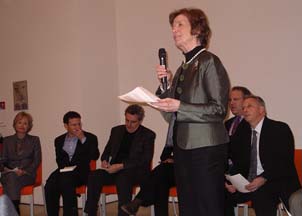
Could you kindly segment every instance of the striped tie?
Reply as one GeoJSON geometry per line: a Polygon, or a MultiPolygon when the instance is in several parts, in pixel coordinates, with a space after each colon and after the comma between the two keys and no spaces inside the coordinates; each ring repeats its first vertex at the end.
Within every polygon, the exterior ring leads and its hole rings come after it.
{"type": "Polygon", "coordinates": [[[250,155],[250,167],[249,171],[248,180],[251,181],[256,178],[257,174],[257,132],[254,130],[252,130],[251,150],[250,155]]]}
{"type": "Polygon", "coordinates": [[[233,135],[235,133],[238,126],[241,120],[241,117],[239,116],[237,116],[234,120],[232,124],[231,131],[230,135],[233,135]]]}

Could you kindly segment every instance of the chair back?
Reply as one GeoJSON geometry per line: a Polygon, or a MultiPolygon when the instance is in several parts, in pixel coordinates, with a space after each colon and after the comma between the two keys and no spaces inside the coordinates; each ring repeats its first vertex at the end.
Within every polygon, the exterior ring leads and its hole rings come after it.
{"type": "Polygon", "coordinates": [[[175,185],[173,188],[172,186],[169,190],[169,196],[172,197],[177,197],[177,189],[175,185]]]}
{"type": "Polygon", "coordinates": [[[36,178],[35,182],[34,187],[40,186],[42,183],[42,163],[41,161],[37,169],[36,174],[36,178]]]}
{"type": "Polygon", "coordinates": [[[302,183],[302,149],[295,149],[295,157],[294,159],[295,165],[298,175],[301,185],[302,183]]]}
{"type": "Polygon", "coordinates": [[[36,171],[36,176],[35,183],[33,185],[29,185],[25,186],[21,189],[21,195],[29,195],[33,194],[33,192],[34,188],[42,185],[42,161],[41,161],[36,171]]]}
{"type": "Polygon", "coordinates": [[[90,163],[90,171],[96,170],[96,162],[97,164],[96,160],[91,160],[90,163]]]}

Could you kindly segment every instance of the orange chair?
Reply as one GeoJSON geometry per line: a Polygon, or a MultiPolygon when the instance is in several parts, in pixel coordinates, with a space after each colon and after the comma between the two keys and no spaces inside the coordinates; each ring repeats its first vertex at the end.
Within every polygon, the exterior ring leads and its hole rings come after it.
{"type": "Polygon", "coordinates": [[[252,206],[252,202],[250,201],[249,201],[245,203],[237,204],[237,205],[235,208],[234,206],[235,216],[239,216],[238,215],[239,208],[243,208],[243,216],[248,216],[248,208],[252,206]]]}
{"type": "MultiPolygon", "coordinates": [[[[34,216],[34,188],[40,186],[41,186],[43,195],[43,199],[45,197],[44,194],[44,187],[42,183],[42,162],[41,162],[38,167],[37,170],[35,183],[32,185],[28,185],[22,188],[21,191],[21,195],[29,195],[30,197],[30,215],[33,216],[34,216]]],[[[1,185],[0,190],[0,194],[3,194],[3,188],[1,185]]],[[[44,202],[45,205],[45,200],[43,200],[44,202]]]]}
{"type": "Polygon", "coordinates": [[[302,149],[296,149],[295,152],[295,165],[298,175],[301,185],[302,183],[302,149]]]}
{"type": "MultiPolygon", "coordinates": [[[[302,149],[295,149],[295,152],[294,161],[296,169],[300,183],[302,184],[302,149]]],[[[283,203],[281,203],[278,205],[277,216],[281,216],[283,215],[282,213],[284,209],[284,207],[283,203]]]]}
{"type": "MultiPolygon", "coordinates": [[[[83,185],[76,188],[76,194],[82,196],[80,195],[84,195],[82,197],[82,215],[84,216],[87,214],[84,211],[85,203],[87,198],[86,189],[87,188],[86,185],[83,185]]],[[[90,163],[90,169],[91,171],[96,169],[96,160],[91,160],[90,163]]]]}
{"type": "Polygon", "coordinates": [[[169,191],[169,196],[170,196],[172,200],[173,208],[174,216],[177,216],[176,205],[175,197],[176,199],[177,197],[177,189],[174,185],[174,187],[171,187],[169,191]]]}
{"type": "MultiPolygon", "coordinates": [[[[294,157],[294,161],[295,165],[298,175],[301,185],[302,183],[302,149],[295,149],[294,157]]],[[[251,207],[251,201],[241,204],[238,204],[236,208],[235,206],[235,216],[239,215],[238,214],[238,207],[243,207],[244,209],[244,216],[248,216],[248,207],[251,207]]],[[[282,212],[283,206],[281,205],[278,206],[277,215],[282,215],[282,212]]]]}

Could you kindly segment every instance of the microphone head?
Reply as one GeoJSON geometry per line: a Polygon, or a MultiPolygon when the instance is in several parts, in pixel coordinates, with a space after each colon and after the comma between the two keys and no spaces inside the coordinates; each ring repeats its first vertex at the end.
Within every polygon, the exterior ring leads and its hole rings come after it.
{"type": "Polygon", "coordinates": [[[159,58],[166,58],[166,52],[165,48],[160,48],[158,52],[159,58]]]}

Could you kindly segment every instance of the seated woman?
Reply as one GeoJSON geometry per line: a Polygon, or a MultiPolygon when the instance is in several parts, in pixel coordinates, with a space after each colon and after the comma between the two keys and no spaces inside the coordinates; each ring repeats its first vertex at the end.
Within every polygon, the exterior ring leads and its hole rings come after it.
{"type": "Polygon", "coordinates": [[[4,192],[12,201],[18,213],[19,213],[20,191],[24,186],[34,184],[36,175],[36,171],[41,161],[41,147],[39,137],[30,135],[28,133],[32,128],[33,124],[33,120],[31,115],[25,112],[19,112],[16,116],[13,122],[13,126],[15,130],[15,134],[10,136],[4,137],[3,144],[2,161],[1,182],[3,186],[4,192]]]}

